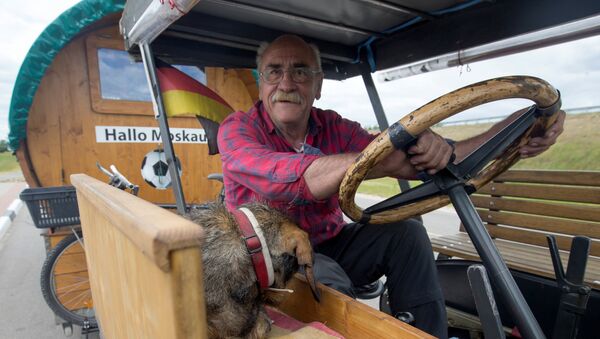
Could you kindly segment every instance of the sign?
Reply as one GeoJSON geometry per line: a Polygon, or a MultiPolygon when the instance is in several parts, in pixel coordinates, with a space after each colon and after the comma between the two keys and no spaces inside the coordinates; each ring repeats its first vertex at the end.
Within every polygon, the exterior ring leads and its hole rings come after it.
{"type": "MultiPolygon", "coordinates": [[[[161,143],[160,132],[159,127],[120,126],[95,126],[96,138],[96,142],[101,143],[161,143]]],[[[207,144],[207,137],[204,129],[198,128],[170,128],[170,137],[173,143],[192,143],[207,144]]]]}

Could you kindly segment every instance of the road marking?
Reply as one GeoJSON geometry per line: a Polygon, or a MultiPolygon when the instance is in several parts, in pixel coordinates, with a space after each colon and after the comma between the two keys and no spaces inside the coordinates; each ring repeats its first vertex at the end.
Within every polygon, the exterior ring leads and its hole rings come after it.
{"type": "Polygon", "coordinates": [[[5,215],[0,216],[0,241],[6,233],[16,216],[22,205],[22,201],[19,199],[15,199],[9,206],[4,214],[5,215]]]}

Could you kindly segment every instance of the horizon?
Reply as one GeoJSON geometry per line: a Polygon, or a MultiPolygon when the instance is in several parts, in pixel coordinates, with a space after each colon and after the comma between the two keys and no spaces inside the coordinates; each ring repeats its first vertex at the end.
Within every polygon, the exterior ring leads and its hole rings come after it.
{"type": "MultiPolygon", "coordinates": [[[[388,120],[389,124],[396,122],[403,116],[441,95],[473,83],[500,76],[519,74],[526,74],[544,79],[561,91],[564,108],[568,109],[600,105],[600,35],[493,59],[418,75],[393,81],[383,82],[377,81],[379,72],[372,74],[388,120]]],[[[0,51],[0,118],[3,122],[0,126],[0,139],[8,139],[8,114],[14,83],[22,63],[32,44],[46,27],[57,17],[79,1],[69,0],[58,0],[51,3],[31,4],[17,4],[13,2],[0,3],[0,39],[12,49],[0,51]]],[[[361,77],[360,76],[341,81],[326,80],[323,85],[322,98],[314,103],[316,107],[332,109],[349,119],[357,121],[364,127],[376,126],[377,122],[361,77]]],[[[527,100],[510,99],[468,110],[445,120],[452,121],[504,116],[531,103],[527,100]]]]}

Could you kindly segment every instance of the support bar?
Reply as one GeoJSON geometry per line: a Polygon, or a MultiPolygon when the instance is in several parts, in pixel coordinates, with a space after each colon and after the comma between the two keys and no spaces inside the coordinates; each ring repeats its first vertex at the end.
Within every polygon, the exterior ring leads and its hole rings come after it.
{"type": "Polygon", "coordinates": [[[458,185],[451,188],[448,193],[451,200],[484,265],[489,273],[490,279],[502,298],[523,337],[527,339],[539,339],[546,338],[544,334],[505,263],[499,253],[493,241],[485,228],[481,219],[477,213],[463,186],[458,185]]]}
{"type": "MultiPolygon", "coordinates": [[[[382,104],[374,83],[370,70],[368,63],[362,62],[360,68],[362,77],[374,111],[380,130],[382,131],[386,130],[389,126],[382,104]]],[[[405,180],[398,179],[398,181],[401,191],[404,192],[410,189],[409,183],[405,180]]]]}
{"type": "Polygon", "coordinates": [[[157,77],[155,64],[150,44],[140,43],[139,46],[148,82],[152,96],[155,116],[159,123],[161,139],[165,149],[165,153],[169,172],[171,179],[171,185],[175,196],[178,213],[181,215],[185,214],[186,208],[184,196],[178,170],[176,164],[174,150],[170,136],[169,127],[160,89],[160,85],[157,77]]]}

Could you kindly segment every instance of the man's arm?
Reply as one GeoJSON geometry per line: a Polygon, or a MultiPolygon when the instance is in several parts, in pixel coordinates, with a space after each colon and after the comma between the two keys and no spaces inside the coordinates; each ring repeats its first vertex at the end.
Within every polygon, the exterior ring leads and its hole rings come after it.
{"type": "MultiPolygon", "coordinates": [[[[555,144],[558,137],[564,130],[565,112],[561,110],[557,113],[558,115],[556,122],[549,128],[543,136],[533,138],[519,150],[522,158],[534,157],[542,153],[555,144]]],[[[526,111],[526,108],[512,114],[505,119],[492,126],[489,130],[481,134],[465,140],[456,143],[455,153],[457,162],[461,161],[480,145],[492,137],[526,111]]]]}
{"type": "MultiPolygon", "coordinates": [[[[418,171],[425,170],[431,175],[445,167],[452,153],[452,149],[442,137],[430,131],[426,131],[419,136],[417,143],[409,148],[410,159],[402,150],[397,150],[383,160],[370,171],[366,178],[370,179],[388,176],[407,179],[415,177],[418,171]]],[[[347,170],[352,164],[359,153],[346,153],[321,157],[312,162],[303,175],[308,188],[314,197],[320,200],[329,197],[338,192],[342,180],[347,170]]]]}

